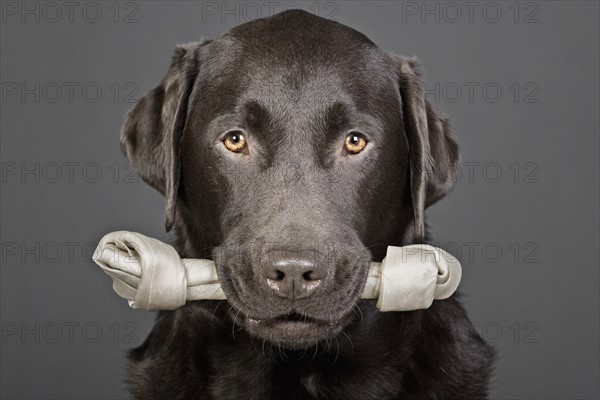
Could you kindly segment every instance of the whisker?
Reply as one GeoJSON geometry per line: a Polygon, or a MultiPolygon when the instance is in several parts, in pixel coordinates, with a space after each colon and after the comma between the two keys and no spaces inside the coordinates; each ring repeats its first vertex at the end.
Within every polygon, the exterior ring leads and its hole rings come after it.
{"type": "Polygon", "coordinates": [[[351,346],[354,351],[354,346],[352,340],[348,334],[346,332],[342,331],[341,333],[347,338],[350,343],[351,346]]]}
{"type": "Polygon", "coordinates": [[[233,320],[232,329],[232,338],[235,339],[235,327],[237,318],[240,312],[240,310],[238,310],[233,320]]]}
{"type": "Polygon", "coordinates": [[[340,346],[339,341],[336,336],[336,338],[335,339],[337,347],[336,356],[334,359],[333,364],[335,364],[339,356],[340,350],[340,346]]]}
{"type": "Polygon", "coordinates": [[[215,316],[216,312],[218,308],[224,300],[219,300],[217,304],[213,310],[210,321],[212,322],[215,316]]]}
{"type": "Polygon", "coordinates": [[[354,313],[358,318],[361,323],[363,322],[364,318],[364,316],[360,307],[358,304],[354,304],[352,308],[352,310],[354,313]],[[357,311],[358,309],[358,313],[357,311]]]}

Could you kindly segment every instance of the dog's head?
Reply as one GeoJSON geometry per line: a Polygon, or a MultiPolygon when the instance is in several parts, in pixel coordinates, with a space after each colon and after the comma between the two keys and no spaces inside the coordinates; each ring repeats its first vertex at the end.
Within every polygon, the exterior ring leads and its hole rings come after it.
{"type": "Polygon", "coordinates": [[[129,114],[121,136],[122,147],[143,180],[166,196],[166,228],[175,227],[181,252],[187,257],[213,257],[216,262],[220,281],[239,322],[252,334],[290,348],[304,348],[337,334],[347,323],[364,286],[370,261],[383,258],[387,246],[423,240],[424,230],[424,209],[444,196],[451,188],[459,154],[446,119],[424,98],[417,61],[384,53],[362,34],[345,26],[301,11],[291,11],[241,25],[214,40],[177,47],[170,69],[161,84],[144,96],[129,114]]]}

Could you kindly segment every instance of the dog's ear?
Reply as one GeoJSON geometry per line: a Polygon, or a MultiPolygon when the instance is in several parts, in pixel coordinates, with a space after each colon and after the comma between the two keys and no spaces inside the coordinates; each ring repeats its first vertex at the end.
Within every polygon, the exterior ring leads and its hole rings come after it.
{"type": "Polygon", "coordinates": [[[402,107],[404,127],[409,147],[410,171],[410,185],[415,221],[415,240],[424,241],[425,231],[424,210],[439,200],[450,191],[456,179],[460,160],[459,156],[458,147],[451,130],[448,119],[433,105],[425,99],[422,80],[422,75],[416,58],[408,58],[397,56],[392,56],[396,64],[402,107]]]}
{"type": "Polygon", "coordinates": [[[180,169],[180,151],[179,146],[185,125],[188,111],[188,102],[199,68],[199,48],[210,41],[204,41],[177,46],[169,70],[158,86],[142,97],[127,115],[120,137],[121,147],[142,180],[157,190],[165,196],[166,206],[165,227],[168,232],[174,224],[180,169]]]}

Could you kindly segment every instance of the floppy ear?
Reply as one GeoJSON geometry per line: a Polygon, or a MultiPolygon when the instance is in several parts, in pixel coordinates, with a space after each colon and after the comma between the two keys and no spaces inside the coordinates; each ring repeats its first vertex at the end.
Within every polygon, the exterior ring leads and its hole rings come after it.
{"type": "Polygon", "coordinates": [[[396,56],[391,56],[395,59],[402,104],[402,110],[405,132],[408,141],[410,162],[410,182],[411,194],[415,219],[415,229],[416,239],[420,241],[424,240],[425,233],[424,210],[439,200],[449,192],[456,180],[460,159],[457,145],[447,118],[438,109],[425,99],[422,82],[422,75],[416,58],[407,58],[396,56]]]}
{"type": "Polygon", "coordinates": [[[120,137],[121,148],[135,168],[138,175],[147,183],[165,196],[166,204],[165,226],[167,231],[172,228],[174,221],[180,170],[180,152],[179,145],[185,125],[188,108],[188,102],[199,67],[197,50],[210,41],[204,41],[177,46],[169,70],[159,85],[142,97],[127,115],[120,137]]]}

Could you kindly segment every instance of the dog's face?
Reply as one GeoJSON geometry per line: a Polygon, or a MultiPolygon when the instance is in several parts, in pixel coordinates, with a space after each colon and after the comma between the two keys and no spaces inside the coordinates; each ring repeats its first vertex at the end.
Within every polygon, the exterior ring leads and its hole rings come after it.
{"type": "Polygon", "coordinates": [[[130,113],[122,134],[122,144],[143,179],[167,197],[167,229],[174,225],[185,257],[205,257],[212,251],[221,283],[232,307],[236,322],[258,337],[289,348],[305,348],[339,333],[354,315],[352,311],[364,287],[370,260],[383,258],[386,246],[422,239],[424,209],[448,192],[459,156],[445,119],[424,101],[414,61],[386,54],[361,34],[345,26],[296,10],[239,26],[216,40],[179,47],[169,72],[161,84],[142,99],[130,113]]]}

